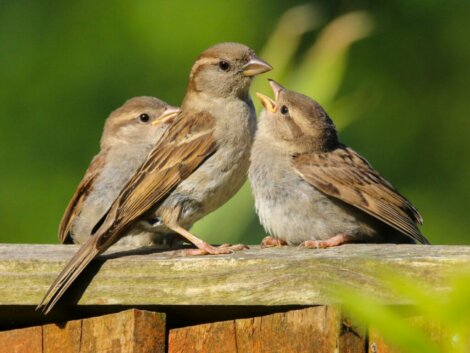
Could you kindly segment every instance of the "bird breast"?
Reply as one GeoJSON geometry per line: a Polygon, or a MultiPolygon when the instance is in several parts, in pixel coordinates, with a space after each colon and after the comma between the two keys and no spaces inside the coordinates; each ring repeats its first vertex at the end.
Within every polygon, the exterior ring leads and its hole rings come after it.
{"type": "Polygon", "coordinates": [[[346,232],[353,235],[364,229],[364,225],[357,217],[357,211],[339,201],[329,197],[306,182],[296,173],[291,164],[291,156],[258,138],[254,144],[251,159],[251,163],[249,171],[249,177],[255,200],[255,207],[264,228],[271,236],[282,239],[293,245],[299,244],[306,240],[325,240],[341,232],[346,232]]]}
{"type": "Polygon", "coordinates": [[[197,170],[181,183],[161,206],[166,206],[183,202],[182,219],[182,224],[191,224],[211,212],[218,208],[234,196],[244,183],[246,179],[249,163],[249,156],[256,128],[256,117],[251,100],[247,102],[238,99],[218,104],[213,104],[209,112],[214,116],[216,124],[215,133],[215,138],[217,142],[217,151],[205,161],[197,170]]]}

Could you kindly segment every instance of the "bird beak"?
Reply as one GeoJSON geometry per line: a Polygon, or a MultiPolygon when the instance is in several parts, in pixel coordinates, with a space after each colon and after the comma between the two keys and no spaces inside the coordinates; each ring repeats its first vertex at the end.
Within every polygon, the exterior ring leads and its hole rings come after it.
{"type": "Polygon", "coordinates": [[[272,113],[276,111],[276,102],[270,98],[258,92],[256,94],[259,99],[260,99],[261,103],[267,111],[271,112],[272,113]]]}
{"type": "Polygon", "coordinates": [[[272,66],[263,60],[259,58],[255,55],[253,55],[249,62],[242,67],[244,76],[252,77],[253,76],[264,73],[273,69],[272,66]]]}
{"type": "Polygon", "coordinates": [[[275,99],[277,102],[280,92],[286,90],[284,87],[275,81],[271,79],[268,79],[270,85],[272,89],[275,96],[275,99]]]}
{"type": "Polygon", "coordinates": [[[160,117],[152,122],[151,124],[154,125],[158,125],[169,122],[173,119],[180,113],[181,109],[177,107],[169,106],[168,106],[160,117]]]}

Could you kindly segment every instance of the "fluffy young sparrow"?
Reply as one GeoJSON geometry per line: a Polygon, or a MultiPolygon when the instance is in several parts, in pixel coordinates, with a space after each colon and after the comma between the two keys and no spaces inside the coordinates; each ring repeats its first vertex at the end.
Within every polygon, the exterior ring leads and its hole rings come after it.
{"type": "Polygon", "coordinates": [[[181,112],[150,153],[142,165],[120,193],[106,214],[91,231],[94,235],[87,240],[58,276],[39,305],[46,314],[91,260],[115,243],[137,222],[147,220],[152,224],[148,229],[157,232],[176,232],[198,248],[190,253],[197,254],[226,254],[244,246],[229,246],[213,247],[190,233],[187,229],[196,221],[219,207],[232,197],[244,183],[249,165],[249,157],[256,127],[255,110],[248,92],[253,76],[272,70],[271,66],[257,57],[254,51],[244,45],[236,43],[221,43],[206,50],[198,58],[192,68],[181,112]]]}
{"type": "Polygon", "coordinates": [[[260,118],[258,129],[252,151],[249,178],[252,186],[256,207],[261,223],[270,235],[263,240],[262,246],[289,245],[304,245],[308,247],[323,248],[354,242],[429,243],[419,230],[416,224],[422,224],[422,219],[416,208],[387,181],[362,157],[353,150],[339,142],[335,125],[321,106],[315,101],[301,94],[287,90],[270,79],[270,84],[274,92],[275,101],[262,94],[256,93],[266,110],[260,118]]]}
{"type": "MultiPolygon", "coordinates": [[[[150,97],[137,97],[127,100],[124,105],[112,112],[106,121],[100,144],[101,150],[93,159],[77,189],[66,209],[59,227],[59,239],[61,243],[84,243],[90,236],[93,228],[108,210],[122,189],[143,162],[151,150],[180,110],[156,98],[150,97]]],[[[157,244],[167,240],[160,234],[148,231],[138,222],[127,231],[126,236],[118,242],[138,246],[157,244]]]]}

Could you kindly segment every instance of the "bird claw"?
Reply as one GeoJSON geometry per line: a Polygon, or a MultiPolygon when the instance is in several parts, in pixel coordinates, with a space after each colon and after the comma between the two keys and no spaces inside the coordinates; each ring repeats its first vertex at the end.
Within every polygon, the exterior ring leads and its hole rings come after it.
{"type": "Polygon", "coordinates": [[[233,245],[229,243],[225,243],[217,247],[218,248],[229,248],[234,251],[238,251],[250,249],[248,248],[250,247],[244,244],[237,244],[233,245]]]}
{"type": "Polygon", "coordinates": [[[275,238],[271,236],[266,236],[262,241],[260,245],[262,249],[263,248],[278,247],[287,245],[287,242],[283,240],[275,238]]]}
{"type": "Polygon", "coordinates": [[[338,246],[344,244],[354,242],[355,239],[353,237],[346,234],[339,234],[329,239],[323,241],[315,240],[309,240],[305,241],[298,246],[301,247],[321,249],[338,246]]]}
{"type": "Polygon", "coordinates": [[[326,246],[325,241],[307,240],[300,244],[299,247],[303,247],[311,249],[315,249],[326,248],[329,246],[326,246]]]}
{"type": "Polygon", "coordinates": [[[233,254],[235,251],[239,251],[249,249],[248,245],[240,244],[233,245],[226,243],[228,244],[223,244],[219,246],[214,246],[206,244],[200,248],[192,249],[188,249],[180,250],[176,253],[181,256],[190,256],[213,255],[233,254]]]}

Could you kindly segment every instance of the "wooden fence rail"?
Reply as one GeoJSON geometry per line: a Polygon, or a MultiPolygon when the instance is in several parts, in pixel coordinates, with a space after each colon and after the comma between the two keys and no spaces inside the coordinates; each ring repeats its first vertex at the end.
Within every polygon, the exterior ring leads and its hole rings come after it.
{"type": "Polygon", "coordinates": [[[230,255],[194,257],[180,257],[171,252],[160,252],[155,249],[133,250],[115,248],[99,258],[77,282],[50,315],[45,316],[33,310],[57,274],[76,250],[77,246],[2,244],[0,248],[0,330],[0,352],[244,352],[390,352],[376,334],[354,326],[343,316],[334,295],[333,286],[342,285],[361,289],[392,305],[409,304],[388,289],[378,273],[390,270],[405,278],[427,282],[439,293],[450,291],[444,278],[458,268],[470,267],[470,247],[394,245],[347,245],[332,249],[318,250],[298,248],[252,249],[230,255]]]}

